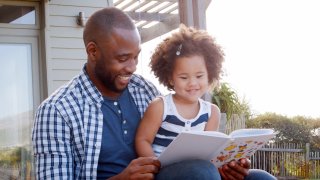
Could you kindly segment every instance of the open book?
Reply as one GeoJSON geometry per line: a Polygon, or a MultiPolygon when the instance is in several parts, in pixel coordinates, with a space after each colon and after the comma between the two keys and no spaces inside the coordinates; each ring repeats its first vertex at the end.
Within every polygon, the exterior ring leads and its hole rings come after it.
{"type": "Polygon", "coordinates": [[[185,160],[198,159],[208,160],[212,162],[217,168],[228,162],[232,160],[238,160],[242,158],[248,158],[257,150],[275,136],[274,130],[270,129],[240,129],[234,131],[228,135],[220,132],[212,131],[188,131],[180,133],[169,145],[160,155],[158,158],[160,161],[162,166],[164,166],[177,162],[185,160]]]}

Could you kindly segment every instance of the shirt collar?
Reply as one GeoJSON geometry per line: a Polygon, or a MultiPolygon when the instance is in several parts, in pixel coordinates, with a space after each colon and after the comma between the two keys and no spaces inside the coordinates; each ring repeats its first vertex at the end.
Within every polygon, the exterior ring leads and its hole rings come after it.
{"type": "Polygon", "coordinates": [[[80,85],[82,86],[84,98],[91,104],[94,103],[102,104],[101,103],[103,100],[103,98],[101,94],[97,88],[93,83],[89,77],[88,73],[86,71],[86,64],[85,64],[82,70],[82,71],[79,76],[80,85]]]}

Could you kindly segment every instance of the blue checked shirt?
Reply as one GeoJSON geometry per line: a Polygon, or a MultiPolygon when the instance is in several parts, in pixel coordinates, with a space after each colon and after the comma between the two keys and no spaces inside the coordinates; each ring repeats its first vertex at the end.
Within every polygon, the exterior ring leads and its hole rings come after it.
{"type": "MultiPolygon", "coordinates": [[[[103,101],[103,97],[89,78],[84,67],[83,71],[65,86],[55,92],[40,105],[37,111],[32,134],[32,138],[35,161],[36,173],[37,179],[96,179],[97,175],[97,168],[102,136],[103,118],[103,114],[101,110],[101,106],[103,101]]],[[[141,118],[150,101],[160,94],[155,86],[138,75],[133,75],[128,86],[129,91],[140,113],[141,118]]]]}

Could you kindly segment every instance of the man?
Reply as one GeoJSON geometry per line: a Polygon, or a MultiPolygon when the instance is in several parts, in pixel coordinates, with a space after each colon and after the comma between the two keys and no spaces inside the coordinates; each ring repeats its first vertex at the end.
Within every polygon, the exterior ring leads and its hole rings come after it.
{"type": "MultiPolygon", "coordinates": [[[[150,157],[137,158],[134,149],[135,130],[149,102],[159,94],[155,86],[138,75],[134,75],[140,51],[140,36],[131,19],[123,12],[115,8],[105,8],[93,14],[88,20],[84,29],[83,37],[88,59],[81,73],[65,86],[60,88],[41,104],[36,115],[32,137],[36,166],[36,173],[37,179],[108,179],[153,179],[160,169],[160,163],[157,159],[150,157]]],[[[243,159],[243,163],[234,163],[226,166],[224,170],[220,169],[222,176],[226,178],[242,179],[248,172],[249,162],[243,159]]],[[[215,169],[203,162],[190,162],[197,165],[198,169],[193,165],[187,168],[180,162],[180,167],[186,168],[187,172],[199,173],[199,166],[202,170],[215,169]]],[[[159,173],[164,177],[173,171],[169,169],[159,173]]],[[[210,177],[210,172],[201,177],[210,177]]]]}

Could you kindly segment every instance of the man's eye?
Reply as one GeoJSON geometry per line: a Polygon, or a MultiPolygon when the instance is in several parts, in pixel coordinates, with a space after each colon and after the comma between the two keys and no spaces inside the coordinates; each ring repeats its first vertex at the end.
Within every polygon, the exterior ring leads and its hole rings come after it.
{"type": "Polygon", "coordinates": [[[180,77],[180,79],[187,79],[187,77],[180,77]]]}
{"type": "Polygon", "coordinates": [[[203,75],[198,75],[197,77],[198,79],[203,77],[203,75]]]}
{"type": "Polygon", "coordinates": [[[120,57],[117,59],[121,62],[123,62],[127,61],[128,57],[120,57]]]}

